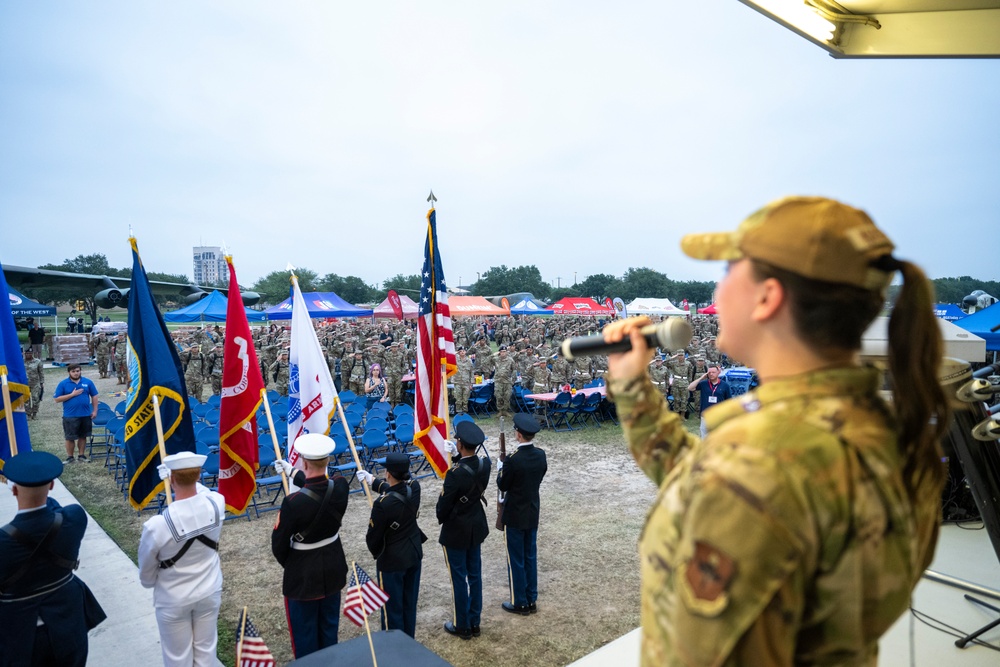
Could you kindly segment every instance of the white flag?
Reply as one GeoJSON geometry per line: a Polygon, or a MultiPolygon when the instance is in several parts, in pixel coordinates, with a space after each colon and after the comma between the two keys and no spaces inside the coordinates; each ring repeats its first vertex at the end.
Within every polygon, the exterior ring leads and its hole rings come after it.
{"type": "Polygon", "coordinates": [[[337,392],[310,317],[296,277],[292,274],[293,294],[291,325],[291,340],[289,360],[288,461],[295,466],[299,457],[293,446],[295,439],[304,433],[316,433],[329,434],[331,422],[336,414],[337,392]]]}

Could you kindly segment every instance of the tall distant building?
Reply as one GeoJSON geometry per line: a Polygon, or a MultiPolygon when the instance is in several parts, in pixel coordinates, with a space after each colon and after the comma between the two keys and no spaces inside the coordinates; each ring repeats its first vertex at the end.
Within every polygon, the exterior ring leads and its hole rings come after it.
{"type": "Polygon", "coordinates": [[[214,284],[228,277],[224,256],[220,247],[193,247],[193,279],[195,284],[204,285],[214,284]]]}

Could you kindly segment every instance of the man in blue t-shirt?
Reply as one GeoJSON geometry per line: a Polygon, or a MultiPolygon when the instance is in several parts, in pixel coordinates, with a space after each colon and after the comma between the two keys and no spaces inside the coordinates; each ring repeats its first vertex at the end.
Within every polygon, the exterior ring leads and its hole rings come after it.
{"type": "Polygon", "coordinates": [[[78,364],[71,364],[66,367],[69,377],[60,382],[55,391],[54,400],[63,405],[63,427],[67,457],[65,463],[72,463],[76,460],[83,462],[90,461],[85,454],[86,442],[92,431],[92,419],[96,416],[98,409],[98,390],[92,381],[82,376],[82,367],[78,364]],[[79,454],[74,459],[74,443],[79,454]]]}
{"type": "Polygon", "coordinates": [[[689,384],[688,391],[692,392],[696,390],[700,392],[700,405],[701,417],[700,430],[703,440],[707,435],[707,429],[704,417],[705,410],[714,405],[732,397],[730,388],[727,382],[720,378],[720,368],[716,365],[710,365],[706,372],[689,384]]]}

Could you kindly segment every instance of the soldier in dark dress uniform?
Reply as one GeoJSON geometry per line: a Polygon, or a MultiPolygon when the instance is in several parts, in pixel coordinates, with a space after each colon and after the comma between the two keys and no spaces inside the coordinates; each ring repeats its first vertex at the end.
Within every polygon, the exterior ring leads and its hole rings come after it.
{"type": "Polygon", "coordinates": [[[294,446],[305,462],[305,470],[292,471],[288,462],[278,460],[274,466],[292,476],[291,482],[301,489],[287,496],[283,502],[271,538],[272,553],[284,569],[282,590],[285,600],[293,651],[296,659],[337,643],[338,635],[341,591],[346,584],[347,566],[339,532],[348,501],[348,482],[338,474],[331,479],[327,479],[327,463],[335,445],[332,439],[322,434],[310,433],[296,438],[294,446]]]}
{"type": "Polygon", "coordinates": [[[537,587],[537,531],[539,522],[540,504],[539,486],[547,470],[546,455],[542,449],[535,447],[532,441],[540,426],[536,418],[526,413],[518,413],[514,418],[515,435],[518,443],[517,449],[498,464],[497,486],[500,491],[505,492],[503,519],[508,560],[511,599],[502,603],[503,610],[516,614],[527,615],[536,611],[537,587]]]}
{"type": "Polygon", "coordinates": [[[454,619],[445,623],[444,628],[448,633],[466,640],[480,635],[480,620],[482,607],[481,546],[489,531],[485,510],[485,490],[488,485],[491,465],[489,459],[478,458],[475,451],[485,439],[483,431],[472,422],[462,422],[456,428],[456,443],[453,450],[455,463],[445,476],[442,491],[436,506],[437,519],[442,526],[439,541],[443,546],[447,565],[451,577],[454,597],[454,619]]]}
{"type": "Polygon", "coordinates": [[[386,480],[376,480],[372,474],[362,469],[357,476],[367,482],[376,493],[382,494],[373,504],[366,540],[369,550],[376,559],[380,587],[390,596],[382,612],[383,629],[400,629],[414,638],[422,556],[422,544],[426,537],[417,524],[420,502],[420,484],[410,480],[410,459],[405,453],[393,452],[386,456],[386,480]]]}
{"type": "Polygon", "coordinates": [[[73,572],[78,565],[79,548],[86,529],[87,517],[83,508],[75,504],[62,507],[47,495],[64,466],[53,454],[29,451],[10,457],[2,472],[13,485],[13,492],[18,502],[18,513],[9,524],[0,528],[0,666],[53,665],[81,667],[87,664],[88,648],[87,632],[105,619],[105,614],[89,589],[73,572]]]}

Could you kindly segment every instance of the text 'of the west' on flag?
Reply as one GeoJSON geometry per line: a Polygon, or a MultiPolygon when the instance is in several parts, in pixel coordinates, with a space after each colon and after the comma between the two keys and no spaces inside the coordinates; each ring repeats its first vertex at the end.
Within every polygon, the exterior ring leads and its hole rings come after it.
{"type": "Polygon", "coordinates": [[[275,667],[276,661],[244,608],[240,614],[236,631],[237,653],[237,667],[275,667]]]}
{"type": "Polygon", "coordinates": [[[145,270],[141,262],[135,238],[130,238],[133,258],[133,266],[128,301],[128,344],[127,348],[128,392],[126,401],[125,450],[130,505],[139,511],[165,489],[156,468],[161,463],[154,413],[153,396],[159,399],[166,455],[187,451],[196,451],[192,418],[187,402],[187,392],[179,356],[153,297],[145,270]]]}
{"type": "Polygon", "coordinates": [[[439,251],[436,230],[436,214],[433,208],[427,214],[427,234],[420,295],[418,304],[417,359],[415,400],[416,426],[414,441],[423,452],[439,477],[443,477],[449,466],[446,450],[448,407],[446,400],[447,378],[457,371],[454,342],[446,284],[439,251]]]}
{"type": "Polygon", "coordinates": [[[256,489],[255,473],[259,463],[258,433],[256,417],[265,387],[240,292],[231,256],[226,256],[229,273],[229,284],[225,338],[223,356],[223,371],[219,423],[220,442],[219,491],[225,498],[227,509],[234,514],[241,514],[246,510],[256,489]]]}
{"type": "Polygon", "coordinates": [[[8,414],[6,405],[0,401],[0,474],[5,463],[15,451],[19,453],[31,450],[25,405],[30,398],[30,391],[15,323],[13,319],[7,285],[1,265],[0,268],[0,326],[0,373],[9,393],[11,414],[8,414]],[[14,443],[11,442],[9,425],[13,425],[14,443]]]}
{"type": "Polygon", "coordinates": [[[358,626],[363,626],[366,616],[380,609],[389,598],[388,594],[374,582],[360,566],[355,565],[351,573],[351,577],[346,592],[344,608],[344,615],[358,626]]]}
{"type": "Polygon", "coordinates": [[[336,413],[337,392],[321,347],[318,340],[296,277],[292,274],[293,293],[289,358],[288,411],[288,460],[293,465],[297,464],[299,456],[293,445],[295,439],[305,433],[316,433],[329,434],[331,423],[336,413]]]}

